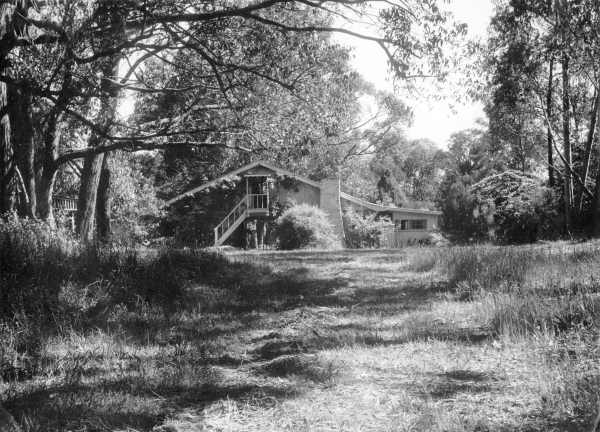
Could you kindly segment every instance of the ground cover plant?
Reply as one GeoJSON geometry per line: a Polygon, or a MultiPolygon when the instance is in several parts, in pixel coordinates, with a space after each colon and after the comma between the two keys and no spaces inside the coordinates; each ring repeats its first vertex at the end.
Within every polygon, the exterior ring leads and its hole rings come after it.
{"type": "Polygon", "coordinates": [[[225,255],[193,250],[145,250],[85,249],[53,234],[53,241],[32,245],[24,240],[31,227],[12,227],[3,231],[3,251],[10,231],[12,245],[29,244],[27,276],[7,261],[2,260],[2,294],[16,279],[40,290],[49,281],[56,284],[54,304],[46,315],[24,309],[3,311],[0,333],[1,358],[0,401],[25,431],[106,430],[163,431],[216,430],[247,431],[315,430],[508,431],[588,430],[597,412],[600,369],[598,358],[598,243],[558,243],[517,247],[487,246],[344,251],[234,252],[225,255]],[[47,265],[57,265],[60,271],[50,274],[47,265]]]}

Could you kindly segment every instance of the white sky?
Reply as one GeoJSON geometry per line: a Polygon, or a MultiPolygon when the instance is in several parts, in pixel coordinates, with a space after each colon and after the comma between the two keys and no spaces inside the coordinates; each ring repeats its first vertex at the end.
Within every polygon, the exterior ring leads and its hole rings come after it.
{"type": "MultiPolygon", "coordinates": [[[[401,97],[414,111],[414,119],[412,127],[407,131],[410,138],[428,138],[445,148],[449,137],[453,133],[473,126],[477,118],[484,117],[482,104],[473,102],[461,104],[454,101],[427,101],[412,95],[402,93],[401,97]],[[454,110],[449,106],[452,102],[454,110]]],[[[390,90],[393,88],[392,81],[387,71],[387,66],[385,54],[374,43],[350,37],[343,36],[338,38],[340,42],[354,48],[354,66],[366,79],[374,84],[377,88],[390,90]]],[[[459,22],[467,23],[469,30],[469,38],[485,38],[488,25],[494,9],[492,0],[451,0],[446,7],[453,12],[459,22]]],[[[370,107],[366,106],[364,110],[369,111],[370,107]]],[[[365,99],[365,105],[370,104],[365,99]]]]}

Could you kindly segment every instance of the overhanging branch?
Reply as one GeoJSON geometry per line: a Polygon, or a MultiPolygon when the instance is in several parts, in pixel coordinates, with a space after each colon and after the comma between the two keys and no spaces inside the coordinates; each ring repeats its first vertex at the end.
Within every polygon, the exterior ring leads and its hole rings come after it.
{"type": "Polygon", "coordinates": [[[132,141],[122,141],[96,147],[91,147],[67,152],[58,157],[55,162],[57,166],[79,159],[89,156],[102,154],[107,152],[120,150],[130,152],[156,150],[174,147],[180,147],[184,146],[195,147],[220,147],[245,152],[252,152],[252,149],[237,145],[231,145],[226,143],[207,141],[186,141],[154,142],[132,141]]]}

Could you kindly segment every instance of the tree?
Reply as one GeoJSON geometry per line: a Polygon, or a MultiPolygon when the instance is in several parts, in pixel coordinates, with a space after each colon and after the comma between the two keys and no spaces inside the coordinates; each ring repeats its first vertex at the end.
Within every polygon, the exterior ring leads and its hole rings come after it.
{"type": "MultiPolygon", "coordinates": [[[[369,2],[357,1],[256,0],[239,5],[226,1],[200,1],[191,6],[187,2],[173,1],[119,2],[115,0],[45,2],[15,1],[2,2],[0,36],[1,96],[13,91],[27,92],[26,105],[40,107],[44,120],[34,135],[40,141],[34,144],[35,160],[41,160],[42,171],[36,171],[35,182],[19,182],[15,160],[30,161],[27,148],[13,149],[12,135],[26,122],[17,121],[3,110],[0,177],[1,211],[13,207],[15,184],[24,183],[37,190],[37,206],[29,199],[29,213],[52,220],[51,202],[57,172],[74,161],[84,159],[78,216],[80,234],[85,238],[91,237],[99,185],[104,154],[116,150],[130,151],[171,148],[175,146],[232,148],[243,152],[241,130],[232,131],[230,125],[204,120],[219,117],[237,109],[235,97],[249,79],[262,81],[263,85],[295,90],[302,75],[308,72],[287,63],[294,53],[302,53],[303,44],[320,35],[341,32],[371,40],[388,54],[393,69],[402,77],[410,74],[412,60],[427,51],[431,69],[440,69],[441,44],[457,33],[444,30],[448,17],[437,8],[435,2],[399,2],[380,14],[385,34],[381,37],[359,35],[333,24],[332,16],[364,11],[369,2]],[[145,81],[143,65],[152,60],[168,64],[183,50],[194,53],[201,61],[207,84],[213,87],[209,93],[218,97],[211,106],[194,104],[195,89],[182,86],[154,88],[145,81]],[[188,113],[151,119],[141,124],[123,124],[113,115],[116,102],[125,91],[148,94],[180,95],[191,103],[188,107],[202,122],[195,125],[197,133],[191,135],[188,113]],[[70,127],[82,132],[79,142],[66,142],[66,136],[75,135],[70,127]],[[283,49],[289,40],[301,42],[290,53],[283,49]]],[[[0,109],[8,104],[7,99],[0,96],[0,109]]],[[[26,106],[19,113],[32,113],[26,106]]],[[[27,187],[21,186],[24,197],[27,187]]]]}
{"type": "Polygon", "coordinates": [[[534,164],[525,163],[527,158],[547,165],[549,184],[554,186],[559,176],[564,206],[565,232],[570,232],[574,226],[581,226],[587,219],[596,196],[591,187],[594,182],[597,186],[600,180],[597,167],[592,168],[591,163],[597,156],[597,119],[600,111],[598,89],[600,76],[597,61],[600,45],[598,26],[600,16],[597,6],[592,2],[559,0],[543,2],[529,2],[521,0],[512,0],[498,10],[492,25],[493,32],[489,42],[489,68],[492,72],[490,80],[493,92],[488,107],[493,134],[499,142],[508,141],[512,147],[523,150],[522,171],[535,170],[534,164]],[[535,154],[545,147],[546,161],[535,154]]]}
{"type": "MultiPolygon", "coordinates": [[[[0,214],[14,207],[15,193],[15,180],[18,176],[12,140],[13,129],[11,128],[9,96],[10,89],[6,82],[0,81],[0,214]]],[[[0,2],[0,75],[4,76],[9,73],[9,66],[7,58],[10,51],[16,44],[18,35],[22,34],[26,25],[25,20],[21,17],[26,16],[30,5],[28,0],[19,0],[12,2],[0,2]]]]}
{"type": "Polygon", "coordinates": [[[506,169],[506,161],[502,153],[498,154],[494,151],[488,130],[484,126],[458,132],[452,135],[450,139],[449,151],[446,155],[444,169],[444,176],[438,191],[437,201],[438,207],[442,212],[441,226],[448,233],[460,241],[484,238],[487,234],[487,227],[491,214],[487,210],[482,213],[471,190],[471,186],[485,178],[497,173],[502,172],[506,169]]]}
{"type": "Polygon", "coordinates": [[[431,140],[407,140],[400,131],[396,130],[394,133],[390,133],[377,147],[376,153],[371,162],[371,169],[379,179],[379,199],[388,194],[396,205],[403,206],[432,207],[435,199],[442,175],[442,169],[444,156],[442,151],[431,140]]]}

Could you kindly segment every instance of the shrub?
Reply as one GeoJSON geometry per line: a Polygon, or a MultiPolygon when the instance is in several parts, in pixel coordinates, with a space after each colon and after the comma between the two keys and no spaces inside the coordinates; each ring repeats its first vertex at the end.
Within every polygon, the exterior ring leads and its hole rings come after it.
{"type": "Polygon", "coordinates": [[[364,216],[359,214],[351,208],[344,211],[343,220],[347,244],[351,248],[376,248],[381,246],[381,241],[380,237],[383,229],[387,227],[393,227],[392,223],[387,219],[377,219],[375,215],[364,216]]]}
{"type": "Polygon", "coordinates": [[[196,250],[163,249],[157,252],[147,251],[144,255],[135,250],[111,246],[81,245],[67,233],[38,220],[22,219],[10,215],[0,219],[0,381],[4,378],[24,379],[35,371],[44,339],[61,331],[106,322],[106,312],[120,308],[133,312],[145,309],[159,310],[169,315],[185,304],[191,283],[207,282],[211,285],[233,287],[253,272],[248,266],[241,264],[234,266],[223,256],[196,250]]]}
{"type": "Polygon", "coordinates": [[[69,257],[72,251],[77,248],[76,244],[65,231],[53,228],[44,222],[28,219],[20,219],[13,215],[0,219],[0,319],[18,314],[22,314],[26,316],[47,316],[55,306],[62,281],[68,277],[69,271],[69,257]]]}
{"type": "Polygon", "coordinates": [[[339,247],[339,240],[336,235],[334,228],[323,211],[315,207],[304,204],[300,204],[292,207],[285,211],[278,220],[275,230],[278,248],[286,250],[305,248],[321,248],[328,249],[339,247]]]}
{"type": "Polygon", "coordinates": [[[490,231],[495,240],[505,243],[526,243],[555,237],[556,233],[560,232],[558,214],[556,210],[559,206],[557,197],[554,191],[540,184],[540,180],[535,177],[512,171],[509,171],[484,179],[471,188],[475,198],[475,207],[474,211],[476,215],[485,213],[488,209],[492,209],[493,222],[489,224],[490,231]]]}
{"type": "Polygon", "coordinates": [[[58,308],[61,286],[69,276],[69,256],[77,248],[75,243],[66,232],[51,227],[46,223],[29,219],[20,219],[10,214],[0,219],[0,379],[19,379],[29,375],[30,371],[35,368],[34,359],[38,357],[42,339],[41,330],[49,325],[58,308]]]}
{"type": "Polygon", "coordinates": [[[477,206],[476,200],[469,187],[472,181],[471,176],[449,176],[440,187],[437,204],[442,212],[442,216],[440,220],[440,225],[444,232],[453,242],[460,243],[470,243],[485,240],[488,236],[488,225],[493,222],[493,209],[486,209],[485,206],[477,206]]]}

